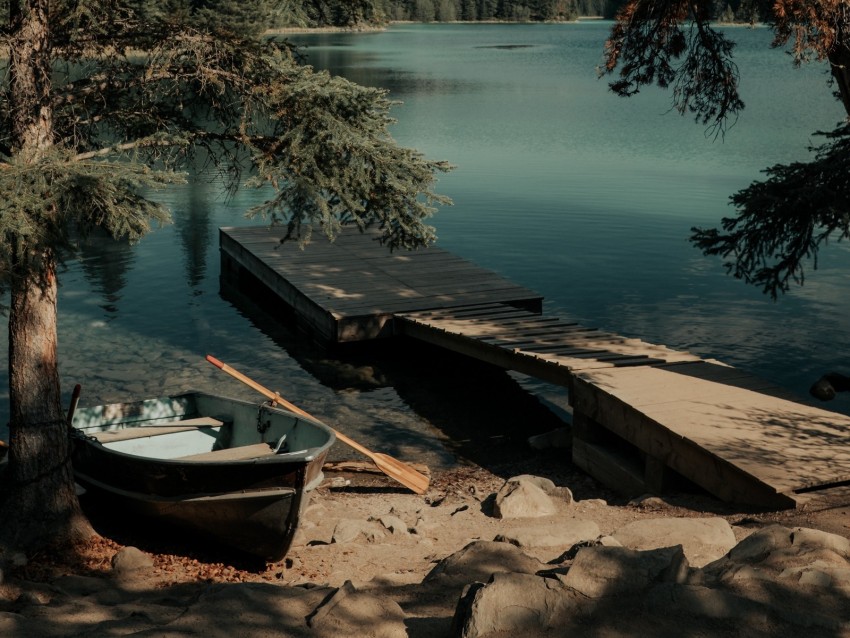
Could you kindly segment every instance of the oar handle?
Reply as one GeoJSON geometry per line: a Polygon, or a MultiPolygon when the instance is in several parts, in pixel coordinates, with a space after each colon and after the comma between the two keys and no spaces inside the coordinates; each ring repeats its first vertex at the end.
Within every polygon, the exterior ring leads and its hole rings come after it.
{"type": "Polygon", "coordinates": [[[375,453],[356,442],[340,432],[334,429],[334,432],[338,440],[356,450],[366,456],[370,458],[374,458],[375,453]]]}
{"type": "MultiPolygon", "coordinates": [[[[286,400],[277,393],[270,390],[226,364],[211,355],[206,355],[206,359],[215,366],[256,390],[265,396],[269,399],[291,411],[306,417],[314,421],[323,423],[304,410],[286,400]]],[[[335,431],[335,432],[342,442],[347,443],[351,440],[344,436],[335,431]]],[[[351,446],[357,448],[363,447],[355,443],[351,446]]]]}
{"type": "Polygon", "coordinates": [[[285,400],[277,393],[273,392],[241,373],[211,355],[206,355],[206,360],[223,371],[256,390],[271,400],[283,406],[292,411],[312,419],[313,417],[301,409],[285,400]]]}

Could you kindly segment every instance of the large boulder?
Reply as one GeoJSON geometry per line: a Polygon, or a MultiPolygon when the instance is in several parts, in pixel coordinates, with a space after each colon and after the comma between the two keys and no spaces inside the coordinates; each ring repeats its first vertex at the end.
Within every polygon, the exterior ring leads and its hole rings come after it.
{"type": "Polygon", "coordinates": [[[529,574],[534,574],[545,566],[539,560],[529,556],[513,545],[506,543],[490,541],[474,541],[455,553],[439,562],[425,578],[424,582],[438,581],[446,586],[457,586],[462,587],[475,581],[487,582],[494,573],[511,572],[529,574]]]}
{"type": "Polygon", "coordinates": [[[623,547],[607,546],[583,547],[576,556],[567,574],[563,578],[564,584],[590,598],[610,597],[639,592],[647,590],[656,583],[665,582],[684,582],[688,579],[689,568],[681,546],[670,547],[644,551],[638,551],[623,547]]]}
{"type": "Polygon", "coordinates": [[[357,590],[349,583],[336,589],[319,588],[282,587],[261,583],[238,583],[211,587],[188,611],[175,621],[162,628],[160,635],[180,635],[202,633],[209,638],[253,638],[261,636],[277,636],[323,638],[337,638],[341,636],[356,636],[364,638],[406,638],[407,634],[404,623],[405,614],[395,601],[357,590]]]}
{"type": "Polygon", "coordinates": [[[691,565],[701,567],[723,556],[735,546],[737,541],[734,533],[727,520],[717,517],[709,518],[666,518],[638,520],[628,524],[615,531],[612,536],[625,546],[633,549],[642,550],[681,545],[691,565]]]}
{"type": "Polygon", "coordinates": [[[464,590],[453,618],[451,636],[459,638],[476,638],[502,632],[507,636],[523,636],[557,627],[566,620],[574,608],[577,595],[557,579],[517,573],[496,573],[487,584],[477,583],[470,585],[464,590]]]}
{"type": "Polygon", "coordinates": [[[555,527],[524,527],[505,532],[496,536],[494,540],[513,544],[521,548],[570,548],[578,543],[597,539],[601,534],[599,526],[594,521],[578,520],[571,520],[562,523],[555,527]]]}

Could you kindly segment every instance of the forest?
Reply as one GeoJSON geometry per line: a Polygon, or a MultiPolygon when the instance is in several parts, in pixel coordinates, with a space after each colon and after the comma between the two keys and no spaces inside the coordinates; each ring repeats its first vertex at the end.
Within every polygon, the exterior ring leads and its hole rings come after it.
{"type": "MultiPolygon", "coordinates": [[[[294,1],[282,5],[277,17],[277,27],[327,27],[360,28],[379,26],[395,21],[433,22],[476,21],[529,22],[556,22],[571,21],[583,17],[613,18],[626,0],[308,0],[294,1]]],[[[724,22],[747,22],[759,19],[752,0],[715,0],[714,7],[715,19],[724,22]]]]}

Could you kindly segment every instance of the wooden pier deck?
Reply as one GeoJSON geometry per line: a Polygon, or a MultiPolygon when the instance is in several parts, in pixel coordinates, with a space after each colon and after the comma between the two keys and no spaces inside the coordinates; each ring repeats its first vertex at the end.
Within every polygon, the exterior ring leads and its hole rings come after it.
{"type": "Polygon", "coordinates": [[[313,332],[326,341],[343,342],[404,335],[566,387],[573,410],[572,461],[605,484],[627,494],[661,492],[677,473],[725,501],[777,508],[792,508],[806,500],[805,492],[850,481],[850,418],[815,406],[765,381],[716,361],[705,361],[692,354],[568,322],[542,313],[542,296],[436,247],[414,252],[390,253],[366,235],[345,232],[333,243],[317,236],[305,251],[293,243],[279,244],[280,232],[264,228],[221,228],[222,270],[235,274],[250,272],[292,308],[313,332]]]}

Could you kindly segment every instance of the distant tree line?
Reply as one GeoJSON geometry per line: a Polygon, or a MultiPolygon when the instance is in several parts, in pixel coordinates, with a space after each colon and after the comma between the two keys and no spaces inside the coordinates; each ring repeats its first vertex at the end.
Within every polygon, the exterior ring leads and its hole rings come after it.
{"type": "MultiPolygon", "coordinates": [[[[547,22],[570,21],[580,17],[596,17],[613,18],[627,0],[277,0],[275,27],[344,27],[353,28],[383,25],[391,21],[444,22],[464,21],[547,22]]],[[[713,0],[713,19],[722,22],[755,22],[763,18],[759,9],[765,7],[756,0],[713,0]]]]}
{"type": "Polygon", "coordinates": [[[613,17],[624,0],[304,0],[300,2],[293,0],[281,4],[276,16],[276,25],[283,27],[350,27],[379,26],[392,21],[413,21],[417,22],[492,21],[521,22],[564,21],[573,20],[581,16],[596,16],[613,17]]]}
{"type": "Polygon", "coordinates": [[[621,2],[620,0],[385,0],[388,20],[409,20],[421,22],[484,21],[537,22],[550,21],[569,21],[581,16],[603,16],[612,17],[621,2]]]}

